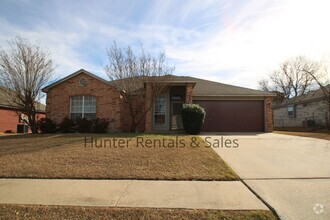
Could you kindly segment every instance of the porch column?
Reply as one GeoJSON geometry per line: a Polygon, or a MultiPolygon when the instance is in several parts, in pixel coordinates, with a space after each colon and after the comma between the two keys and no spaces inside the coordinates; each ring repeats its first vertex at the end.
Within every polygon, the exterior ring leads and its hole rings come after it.
{"type": "Polygon", "coordinates": [[[265,108],[265,132],[272,132],[273,130],[273,115],[272,102],[272,98],[270,97],[266,97],[264,102],[265,108]]]}
{"type": "Polygon", "coordinates": [[[190,104],[192,103],[192,93],[194,85],[195,84],[189,83],[187,84],[186,85],[186,90],[185,99],[185,103],[190,104]]]}

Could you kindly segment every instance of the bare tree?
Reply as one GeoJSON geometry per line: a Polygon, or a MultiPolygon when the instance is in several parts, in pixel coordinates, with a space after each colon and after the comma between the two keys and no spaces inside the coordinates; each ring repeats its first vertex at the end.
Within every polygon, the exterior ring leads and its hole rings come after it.
{"type": "Polygon", "coordinates": [[[107,49],[107,53],[109,64],[105,67],[105,71],[116,87],[120,89],[122,98],[124,101],[125,107],[130,116],[130,131],[135,132],[137,128],[143,121],[146,115],[150,110],[152,106],[152,102],[148,102],[147,97],[153,100],[162,93],[163,93],[166,88],[166,81],[171,77],[170,74],[174,71],[174,67],[169,66],[166,62],[166,58],[165,53],[161,53],[154,57],[144,51],[142,44],[141,46],[141,50],[139,54],[134,53],[131,47],[123,48],[118,48],[115,42],[114,42],[111,48],[107,49]]]}
{"type": "Polygon", "coordinates": [[[269,92],[271,92],[271,88],[269,84],[269,81],[267,79],[263,79],[259,81],[259,88],[264,91],[269,92]]]}
{"type": "Polygon", "coordinates": [[[283,94],[284,98],[288,99],[294,97],[300,96],[309,92],[315,89],[316,83],[315,79],[311,75],[306,72],[308,71],[318,73],[319,69],[319,65],[314,61],[310,60],[303,56],[298,56],[285,61],[281,63],[279,68],[271,73],[269,76],[269,81],[265,79],[259,81],[259,88],[265,91],[269,91],[278,92],[283,94]]]}
{"type": "Polygon", "coordinates": [[[17,110],[17,113],[22,113],[26,115],[28,119],[24,119],[27,124],[33,133],[38,133],[37,124],[37,108],[38,102],[42,97],[41,88],[47,84],[53,75],[55,67],[53,61],[50,57],[49,51],[43,49],[36,45],[32,44],[26,40],[20,37],[16,37],[16,38],[8,42],[8,50],[1,50],[0,55],[0,85],[5,88],[2,89],[8,102],[12,103],[13,107],[17,110]]]}
{"type": "Polygon", "coordinates": [[[313,62],[314,68],[309,68],[304,69],[305,73],[312,77],[319,86],[323,93],[326,101],[328,110],[327,121],[327,127],[329,130],[330,124],[330,87],[329,83],[328,66],[321,62],[313,62]]]}

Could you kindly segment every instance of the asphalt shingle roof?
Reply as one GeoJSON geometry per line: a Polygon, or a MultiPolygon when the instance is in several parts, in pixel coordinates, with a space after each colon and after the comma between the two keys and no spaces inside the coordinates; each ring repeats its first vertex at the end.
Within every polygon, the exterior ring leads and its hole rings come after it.
{"type": "Polygon", "coordinates": [[[273,93],[267,92],[236,86],[221,83],[192,77],[186,76],[173,76],[170,81],[185,82],[195,82],[196,84],[193,90],[193,96],[275,96],[275,94],[273,93]]]}
{"type": "MultiPolygon", "coordinates": [[[[258,96],[262,97],[269,96],[276,96],[276,94],[242,87],[225,84],[207,80],[197,78],[188,76],[183,76],[167,75],[165,80],[162,82],[175,83],[194,83],[195,86],[193,90],[193,96],[240,96],[244,97],[251,96],[258,96]]],[[[114,81],[107,81],[83,69],[81,69],[70,75],[42,89],[44,92],[60,83],[81,73],[87,74],[104,82],[108,83],[109,85],[116,86],[116,82],[115,84],[114,81]]],[[[143,84],[141,82],[141,88],[143,88],[143,84]]],[[[148,82],[147,78],[145,81],[148,82]]]]}
{"type": "MultiPolygon", "coordinates": [[[[7,96],[4,91],[5,90],[7,90],[7,88],[0,86],[0,107],[11,108],[15,109],[15,104],[13,103],[9,100],[8,100],[7,96]]],[[[46,107],[45,105],[39,102],[37,102],[36,105],[37,111],[39,111],[44,112],[46,107]]]]}
{"type": "MultiPolygon", "coordinates": [[[[278,103],[274,104],[274,108],[278,108],[290,105],[304,103],[318,100],[325,99],[324,93],[323,93],[322,89],[318,89],[314,91],[312,91],[304,95],[296,97],[290,99],[286,99],[278,103]]],[[[330,89],[330,85],[328,85],[327,87],[328,91],[330,89]]]]}

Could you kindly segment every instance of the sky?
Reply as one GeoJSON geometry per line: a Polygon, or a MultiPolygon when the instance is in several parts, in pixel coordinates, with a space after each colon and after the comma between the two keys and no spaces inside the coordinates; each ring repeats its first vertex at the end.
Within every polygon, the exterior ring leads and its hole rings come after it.
{"type": "Polygon", "coordinates": [[[282,62],[287,59],[299,55],[329,63],[330,59],[330,30],[329,26],[330,16],[330,0],[324,0],[102,0],[85,1],[81,0],[72,1],[68,0],[0,0],[0,49],[6,49],[8,40],[12,39],[16,36],[20,36],[49,50],[56,64],[56,78],[64,77],[82,68],[103,78],[108,79],[103,67],[107,64],[106,50],[115,40],[119,47],[131,46],[136,49],[141,42],[146,50],[155,56],[162,51],[166,53],[168,64],[175,67],[175,75],[187,75],[234,85],[257,89],[259,80],[264,78],[282,62]]]}

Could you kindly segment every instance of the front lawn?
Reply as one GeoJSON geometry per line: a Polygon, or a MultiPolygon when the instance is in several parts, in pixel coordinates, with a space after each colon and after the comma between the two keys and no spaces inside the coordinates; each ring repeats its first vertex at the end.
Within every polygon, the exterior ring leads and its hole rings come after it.
{"type": "Polygon", "coordinates": [[[102,135],[94,134],[69,134],[35,135],[13,135],[0,137],[0,177],[12,178],[16,177],[35,178],[68,178],[133,179],[152,179],[175,180],[238,180],[237,176],[219,156],[211,149],[203,147],[191,147],[193,136],[180,136],[175,140],[175,136],[165,135],[140,135],[140,136],[125,134],[106,134],[102,135]],[[102,147],[91,146],[91,138],[99,144],[102,142],[102,147]],[[87,138],[87,143],[85,147],[85,138],[87,138]],[[137,144],[138,139],[141,144],[137,144]]]}
{"type": "Polygon", "coordinates": [[[202,210],[172,209],[139,208],[119,208],[97,207],[86,207],[64,206],[52,206],[30,205],[10,205],[0,204],[0,219],[126,219],[130,219],[134,220],[139,219],[178,219],[182,220],[197,219],[215,219],[238,220],[275,220],[276,218],[271,211],[254,210],[252,211],[242,211],[202,210]]]}
{"type": "Polygon", "coordinates": [[[329,130],[325,130],[309,131],[284,131],[276,130],[278,131],[274,131],[274,133],[287,135],[291,135],[305,137],[317,138],[319,139],[330,140],[330,132],[329,130]]]}

